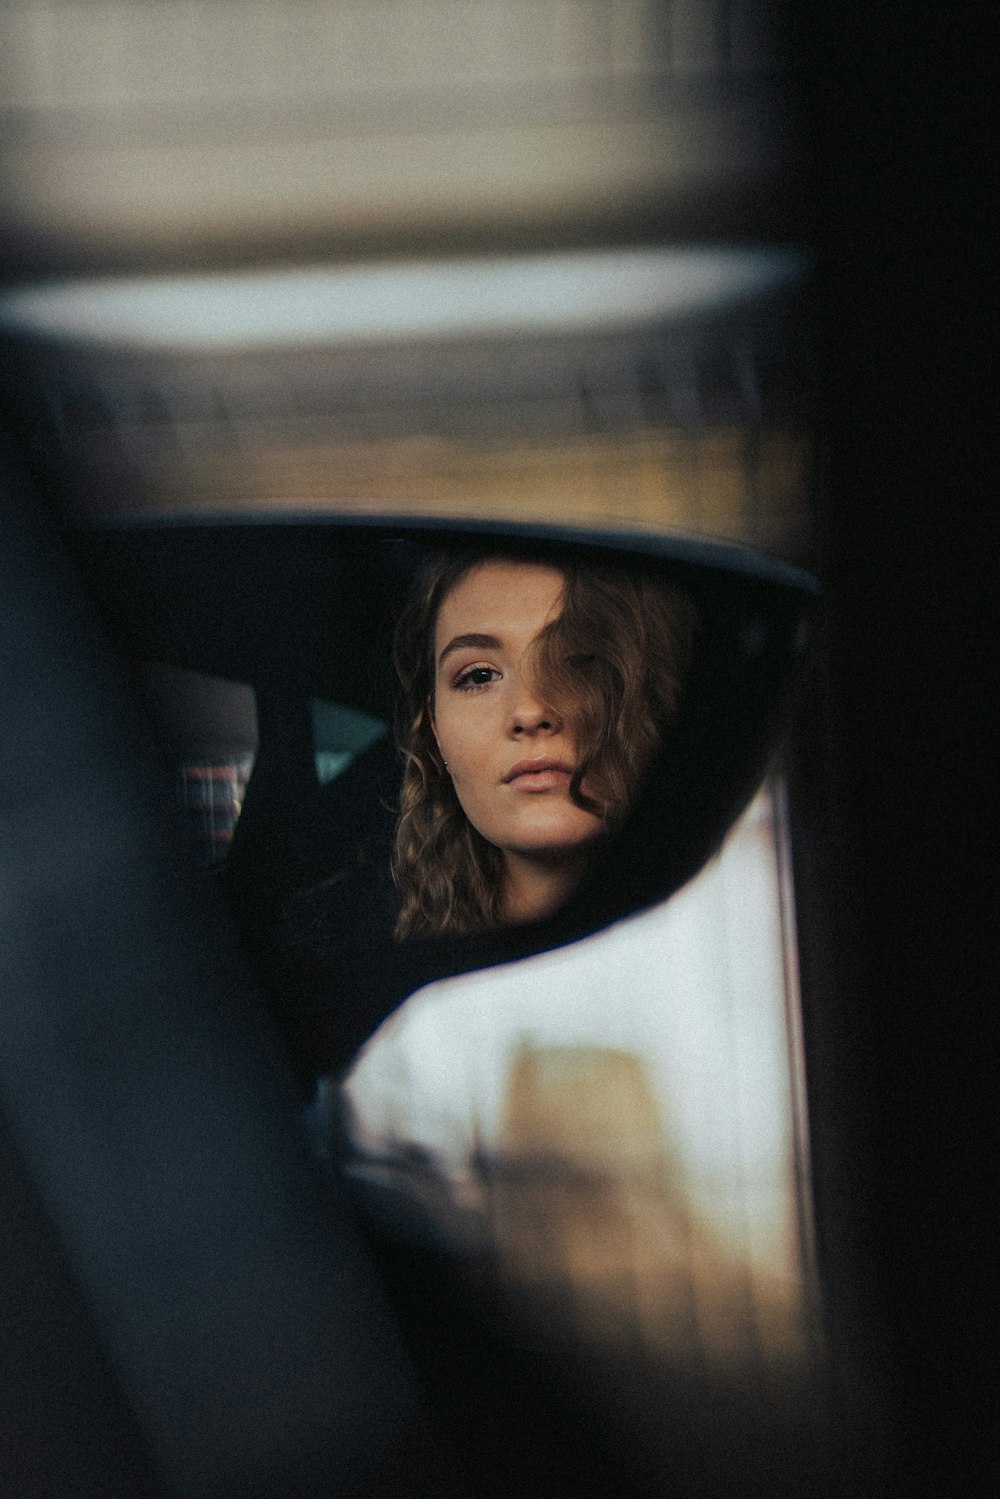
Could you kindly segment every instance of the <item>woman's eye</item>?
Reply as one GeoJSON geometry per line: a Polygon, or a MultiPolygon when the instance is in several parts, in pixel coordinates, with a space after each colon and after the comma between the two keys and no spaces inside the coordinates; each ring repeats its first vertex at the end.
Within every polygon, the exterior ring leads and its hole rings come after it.
{"type": "Polygon", "coordinates": [[[489,685],[492,681],[500,679],[501,673],[494,668],[482,664],[464,669],[458,676],[453,684],[456,689],[464,691],[472,691],[489,685]]]}

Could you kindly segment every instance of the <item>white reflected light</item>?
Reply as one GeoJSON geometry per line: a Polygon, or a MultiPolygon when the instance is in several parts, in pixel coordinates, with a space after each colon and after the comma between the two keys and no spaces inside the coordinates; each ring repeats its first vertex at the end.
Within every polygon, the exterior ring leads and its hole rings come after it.
{"type": "Polygon", "coordinates": [[[75,282],[19,289],[0,298],[0,326],[44,336],[103,345],[179,351],[313,345],[350,345],[439,337],[528,332],[583,332],[677,318],[748,302],[803,279],[808,269],[808,255],[797,249],[631,249],[536,256],[472,259],[384,265],[75,282]]]}
{"type": "Polygon", "coordinates": [[[800,1125],[795,1104],[801,1060],[788,1025],[784,942],[773,806],[763,793],[707,868],[669,902],[567,948],[503,967],[435,983],[412,996],[367,1043],[345,1084],[357,1181],[411,1203],[437,1237],[495,1251],[511,1284],[553,1306],[571,1304],[578,1337],[607,1349],[616,1336],[637,1339],[651,1357],[725,1370],[755,1357],[780,1368],[807,1360],[814,1336],[811,1252],[801,1221],[809,1216],[800,1125]]]}

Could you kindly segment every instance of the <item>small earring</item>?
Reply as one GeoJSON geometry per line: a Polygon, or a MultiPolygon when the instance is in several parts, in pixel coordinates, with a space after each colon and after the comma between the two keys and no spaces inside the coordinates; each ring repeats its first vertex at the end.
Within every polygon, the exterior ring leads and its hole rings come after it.
{"type": "Polygon", "coordinates": [[[443,762],[445,769],[448,769],[449,765],[449,763],[446,758],[445,760],[444,758],[443,762]]]}

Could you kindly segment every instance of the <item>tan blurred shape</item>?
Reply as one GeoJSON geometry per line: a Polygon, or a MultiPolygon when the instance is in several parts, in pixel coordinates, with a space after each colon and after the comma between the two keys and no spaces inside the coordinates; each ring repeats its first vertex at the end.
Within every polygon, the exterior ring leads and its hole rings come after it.
{"type": "MultiPolygon", "coordinates": [[[[813,441],[806,433],[787,430],[768,433],[749,454],[745,432],[734,430],[691,434],[655,432],[571,438],[554,442],[481,445],[432,437],[322,448],[258,450],[245,453],[234,466],[224,459],[201,470],[198,505],[204,509],[206,492],[212,494],[220,508],[248,504],[257,510],[267,508],[399,513],[605,526],[634,525],[653,530],[686,531],[758,546],[782,555],[799,556],[807,546],[809,521],[806,503],[814,455],[813,441]]],[[[187,509],[174,466],[149,475],[163,507],[187,509]]]]}
{"type": "Polygon", "coordinates": [[[548,1332],[567,1333],[594,1354],[723,1377],[760,1363],[788,1374],[808,1360],[812,1343],[800,1278],[781,1274],[780,1258],[765,1276],[754,1265],[736,1213],[728,1238],[698,1212],[696,1187],[671,1141],[642,1060],[629,1051],[595,1046],[534,1047],[524,1043],[513,1058],[508,1075],[498,1145],[487,1169],[488,1195],[501,1276],[515,1297],[548,1332]]]}
{"type": "Polygon", "coordinates": [[[62,255],[104,255],[137,263],[171,255],[288,253],[296,246],[403,242],[416,236],[541,231],[583,221],[596,226],[649,211],[716,221],[726,205],[781,198],[798,157],[786,100],[789,60],[777,6],[733,0],[723,8],[708,0],[519,0],[277,0],[6,0],[0,10],[0,108],[8,122],[1,164],[6,197],[25,235],[46,236],[62,255]]]}

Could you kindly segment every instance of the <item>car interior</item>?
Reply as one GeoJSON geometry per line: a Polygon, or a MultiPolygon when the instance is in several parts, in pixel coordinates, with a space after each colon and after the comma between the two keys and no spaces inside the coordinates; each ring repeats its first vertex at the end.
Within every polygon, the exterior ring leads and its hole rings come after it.
{"type": "Polygon", "coordinates": [[[813,9],[777,0],[393,0],[7,0],[0,8],[0,1174],[0,1489],[20,1499],[661,1499],[849,1499],[995,1491],[994,1405],[979,1270],[989,1258],[988,1023],[995,991],[991,707],[978,650],[993,634],[993,500],[984,487],[982,96],[966,57],[987,57],[961,8],[919,26],[904,6],[813,9]],[[391,637],[409,583],[427,557],[473,547],[533,560],[606,559],[683,589],[697,609],[696,649],[676,726],[589,877],[554,917],[470,935],[395,942],[389,858],[401,781],[391,637]]]}
{"type": "MultiPolygon", "coordinates": [[[[334,1075],[411,995],[472,970],[520,971],[525,959],[572,945],[666,900],[709,860],[764,775],[805,652],[817,588],[807,573],[776,560],[707,541],[480,525],[477,539],[538,556],[623,556],[682,585],[699,606],[699,643],[681,717],[633,813],[575,903],[551,921],[473,938],[424,940],[392,951],[366,882],[352,909],[369,969],[323,975],[342,1008],[333,1048],[317,1049],[306,1022],[269,984],[267,933],[285,900],[367,846],[384,847],[399,770],[390,739],[389,633],[402,589],[429,550],[477,540],[473,524],[228,517],[219,522],[90,525],[74,530],[62,558],[39,536],[14,537],[9,619],[31,637],[7,701],[21,759],[37,773],[75,724],[76,771],[55,778],[48,797],[78,810],[60,848],[62,905],[43,883],[35,898],[57,938],[35,972],[32,928],[20,933],[25,971],[59,1023],[19,1044],[17,1108],[43,1114],[26,1147],[83,1290],[169,1491],[254,1484],[247,1492],[309,1492],[301,1464],[330,1460],[307,1442],[295,1462],[260,1450],[308,1420],[308,1400],[291,1423],[283,1396],[250,1441],[243,1428],[257,1378],[266,1387],[278,1359],[322,1401],[330,1380],[356,1386],[342,1422],[357,1420],[357,1400],[384,1412],[384,1438],[372,1431],[374,1469],[339,1435],[338,1461],[351,1483],[414,1482],[415,1435],[401,1461],[396,1430],[414,1420],[410,1383],[433,1392],[435,1441],[448,1453],[432,1491],[463,1490],[482,1460],[526,1490],[636,1491],[692,1464],[689,1433],[649,1443],[648,1390],[624,1426],[580,1460],[576,1388],[536,1370],[507,1328],[483,1327],[483,1300],[454,1294],[464,1272],[429,1247],[361,1212],[382,1279],[415,1321],[395,1348],[377,1294],[327,1218],[345,1194],[343,1182],[316,1179],[298,1131],[316,1073],[334,1075]],[[335,1363],[347,1356],[340,1331],[304,1362],[294,1339],[325,1275],[341,1292],[318,1315],[340,1317],[345,1296],[376,1387],[335,1363]],[[257,1345],[263,1259],[273,1274],[288,1253],[307,1261],[270,1307],[269,1359],[251,1368],[245,1339],[257,1345]],[[457,1442],[471,1390],[500,1381],[475,1444],[457,1442]],[[440,1372],[452,1350],[461,1351],[461,1399],[440,1372]],[[205,777],[224,789],[220,816],[205,817],[205,777]],[[207,1364],[190,1382],[179,1366],[184,1339],[195,1339],[183,1357],[207,1364]],[[198,1401],[213,1380],[222,1380],[225,1409],[198,1401]],[[83,1109],[72,1154],[60,1148],[70,1118],[83,1109]],[[221,1315],[229,1327],[222,1370],[215,1346],[221,1315]],[[16,590],[48,614],[43,632],[16,590]],[[58,577],[59,614],[44,588],[58,577]],[[252,1253],[243,1234],[260,1217],[252,1253]],[[66,662],[47,679],[43,660],[66,662]]],[[[784,1444],[772,1429],[766,1452],[741,1461],[764,1493],[784,1444]]],[[[683,1398],[672,1365],[664,1401],[690,1404],[694,1371],[682,1362],[683,1398]]],[[[721,1435],[713,1444],[719,1482],[733,1457],[721,1435]]],[[[741,1431],[776,1416],[751,1400],[741,1431]]],[[[812,1400],[813,1367],[792,1401],[812,1400]]]]}

